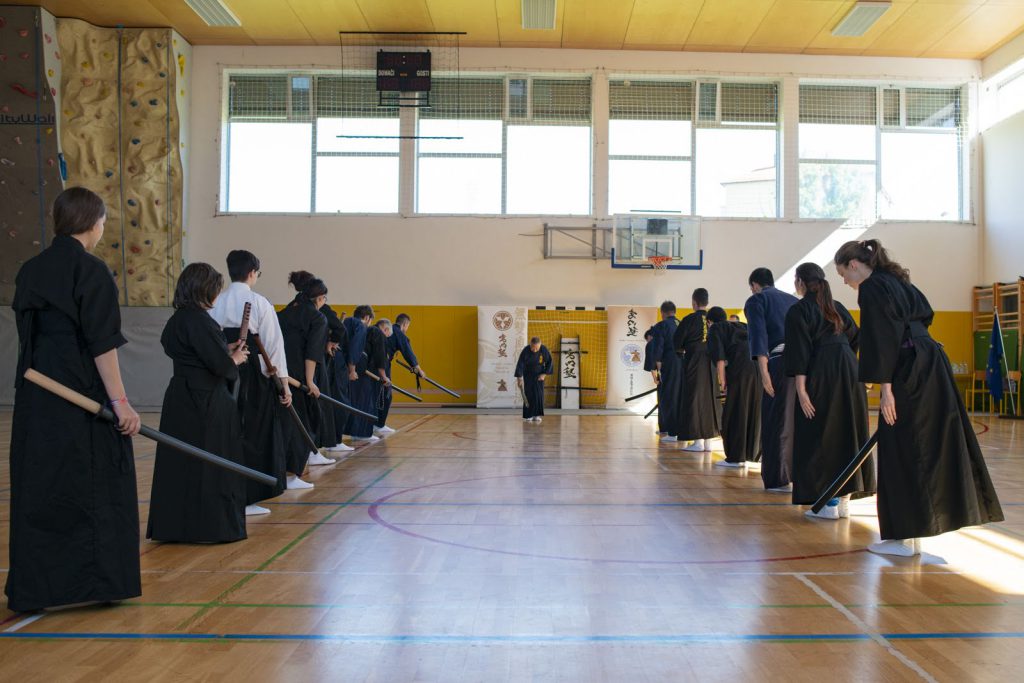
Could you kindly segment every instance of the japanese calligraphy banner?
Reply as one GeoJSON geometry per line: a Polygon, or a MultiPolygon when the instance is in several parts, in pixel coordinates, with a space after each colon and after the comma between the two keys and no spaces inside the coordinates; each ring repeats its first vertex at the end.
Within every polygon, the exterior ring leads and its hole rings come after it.
{"type": "Polygon", "coordinates": [[[656,387],[650,373],[644,371],[645,332],[657,322],[657,308],[645,306],[609,306],[607,310],[608,328],[608,377],[606,407],[611,408],[628,408],[645,412],[653,406],[656,400],[653,395],[642,400],[625,404],[626,398],[656,387]]]}
{"type": "Polygon", "coordinates": [[[560,351],[558,365],[559,379],[557,385],[561,387],[560,408],[564,409],[577,410],[580,406],[580,337],[567,338],[563,337],[560,341],[560,351]]]}
{"type": "Polygon", "coordinates": [[[522,399],[516,388],[514,374],[519,354],[527,342],[527,308],[522,306],[480,306],[478,310],[478,370],[477,407],[495,407],[506,408],[521,407],[522,399]]]}

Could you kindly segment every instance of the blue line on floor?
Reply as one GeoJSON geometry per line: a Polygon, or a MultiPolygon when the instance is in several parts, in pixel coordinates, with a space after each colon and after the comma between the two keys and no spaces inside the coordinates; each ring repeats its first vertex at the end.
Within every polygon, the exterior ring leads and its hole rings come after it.
{"type": "MultiPolygon", "coordinates": [[[[828,634],[711,634],[593,635],[481,635],[477,636],[438,634],[417,635],[409,634],[383,635],[349,634],[207,634],[185,633],[18,632],[10,633],[0,632],[0,638],[15,639],[148,640],[211,641],[217,640],[240,641],[306,641],[398,644],[437,643],[463,644],[484,643],[548,643],[579,644],[612,642],[623,643],[704,643],[812,641],[868,641],[872,636],[862,633],[828,634]]],[[[937,633],[904,633],[882,634],[884,638],[893,640],[1014,639],[1024,638],[1024,632],[941,632],[937,633]]]]}

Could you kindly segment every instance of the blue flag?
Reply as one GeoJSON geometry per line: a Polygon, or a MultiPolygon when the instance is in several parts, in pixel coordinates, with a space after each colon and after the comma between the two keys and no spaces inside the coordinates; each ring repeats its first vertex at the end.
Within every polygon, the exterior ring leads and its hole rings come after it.
{"type": "Polygon", "coordinates": [[[986,372],[986,382],[994,401],[1002,401],[1003,395],[1003,376],[1001,366],[1004,354],[1004,350],[998,316],[994,316],[986,372]]]}

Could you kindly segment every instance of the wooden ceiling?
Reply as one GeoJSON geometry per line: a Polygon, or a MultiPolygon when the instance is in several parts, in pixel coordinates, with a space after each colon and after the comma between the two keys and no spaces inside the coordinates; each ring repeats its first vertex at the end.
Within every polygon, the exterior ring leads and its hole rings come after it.
{"type": "Polygon", "coordinates": [[[41,5],[58,16],[80,18],[103,26],[171,26],[194,45],[337,45],[339,30],[418,31],[465,31],[462,46],[759,52],[981,59],[1024,30],[1024,0],[893,0],[893,6],[866,35],[856,38],[833,38],[831,30],[853,5],[855,0],[557,0],[556,29],[548,31],[525,31],[520,26],[520,0],[224,0],[243,24],[240,28],[209,28],[182,0],[5,0],[10,4],[41,5]]]}

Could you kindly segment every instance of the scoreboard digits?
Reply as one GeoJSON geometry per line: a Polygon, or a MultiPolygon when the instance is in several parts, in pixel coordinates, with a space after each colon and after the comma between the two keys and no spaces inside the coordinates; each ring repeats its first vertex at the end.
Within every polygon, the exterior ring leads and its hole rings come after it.
{"type": "Polygon", "coordinates": [[[376,87],[377,91],[427,92],[431,91],[431,55],[430,51],[410,52],[387,52],[382,50],[377,52],[377,83],[376,87]]]}

